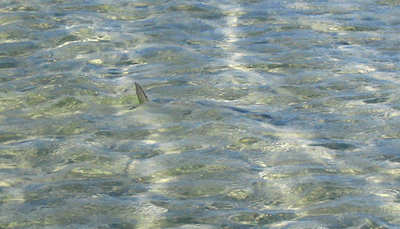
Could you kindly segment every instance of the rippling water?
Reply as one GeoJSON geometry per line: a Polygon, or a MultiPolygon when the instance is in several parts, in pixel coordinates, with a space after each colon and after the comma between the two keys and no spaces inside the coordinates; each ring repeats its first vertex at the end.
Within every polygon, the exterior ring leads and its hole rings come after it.
{"type": "Polygon", "coordinates": [[[0,4],[0,228],[321,228],[400,228],[400,0],[311,0],[295,1],[261,0],[207,1],[59,0],[2,0],[0,4]],[[133,109],[138,103],[133,82],[141,83],[152,101],[133,109]]]}

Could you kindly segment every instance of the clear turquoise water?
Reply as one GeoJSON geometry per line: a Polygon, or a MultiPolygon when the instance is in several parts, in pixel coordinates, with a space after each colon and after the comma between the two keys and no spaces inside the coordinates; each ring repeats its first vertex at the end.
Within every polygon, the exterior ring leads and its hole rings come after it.
{"type": "Polygon", "coordinates": [[[32,0],[2,0],[0,4],[0,228],[313,228],[400,228],[400,0],[277,1],[273,0],[232,1],[32,0]],[[152,102],[132,109],[138,102],[135,95],[134,82],[142,84],[152,102]]]}

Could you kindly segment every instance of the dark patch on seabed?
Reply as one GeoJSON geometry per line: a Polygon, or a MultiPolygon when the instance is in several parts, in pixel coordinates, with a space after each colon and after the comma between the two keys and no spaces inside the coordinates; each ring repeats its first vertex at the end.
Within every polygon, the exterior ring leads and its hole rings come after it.
{"type": "Polygon", "coordinates": [[[13,68],[17,67],[17,65],[18,65],[16,60],[11,58],[0,58],[0,69],[13,68]]]}
{"type": "Polygon", "coordinates": [[[387,101],[389,99],[387,98],[384,97],[380,98],[373,98],[364,100],[363,102],[368,104],[372,104],[383,103],[387,101]]]}
{"type": "Polygon", "coordinates": [[[357,147],[351,144],[340,142],[329,142],[327,143],[322,143],[310,144],[310,146],[318,146],[334,150],[352,150],[357,148],[357,147]]]}
{"type": "Polygon", "coordinates": [[[265,112],[257,112],[241,107],[226,105],[217,104],[205,101],[199,101],[198,104],[209,107],[214,107],[212,106],[218,107],[223,109],[227,109],[241,114],[250,119],[263,122],[267,122],[277,126],[283,126],[287,124],[288,120],[276,118],[269,114],[265,112]]]}

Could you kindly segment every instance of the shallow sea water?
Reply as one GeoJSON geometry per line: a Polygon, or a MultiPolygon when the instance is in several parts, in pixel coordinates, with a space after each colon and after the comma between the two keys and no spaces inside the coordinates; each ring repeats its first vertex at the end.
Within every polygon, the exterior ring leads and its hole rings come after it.
{"type": "Polygon", "coordinates": [[[400,228],[400,1],[396,0],[309,0],[297,1],[259,0],[207,1],[59,0],[2,0],[0,4],[0,228],[177,228],[182,229],[241,228],[400,228]],[[134,82],[141,83],[152,101],[137,107],[134,82]]]}

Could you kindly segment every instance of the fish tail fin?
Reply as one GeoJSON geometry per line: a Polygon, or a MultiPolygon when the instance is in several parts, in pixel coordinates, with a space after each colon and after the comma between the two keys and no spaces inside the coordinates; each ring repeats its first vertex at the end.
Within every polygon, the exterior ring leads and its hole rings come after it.
{"type": "Polygon", "coordinates": [[[135,82],[136,92],[137,98],[138,96],[139,104],[143,104],[149,101],[149,100],[143,89],[139,84],[135,82]]]}

